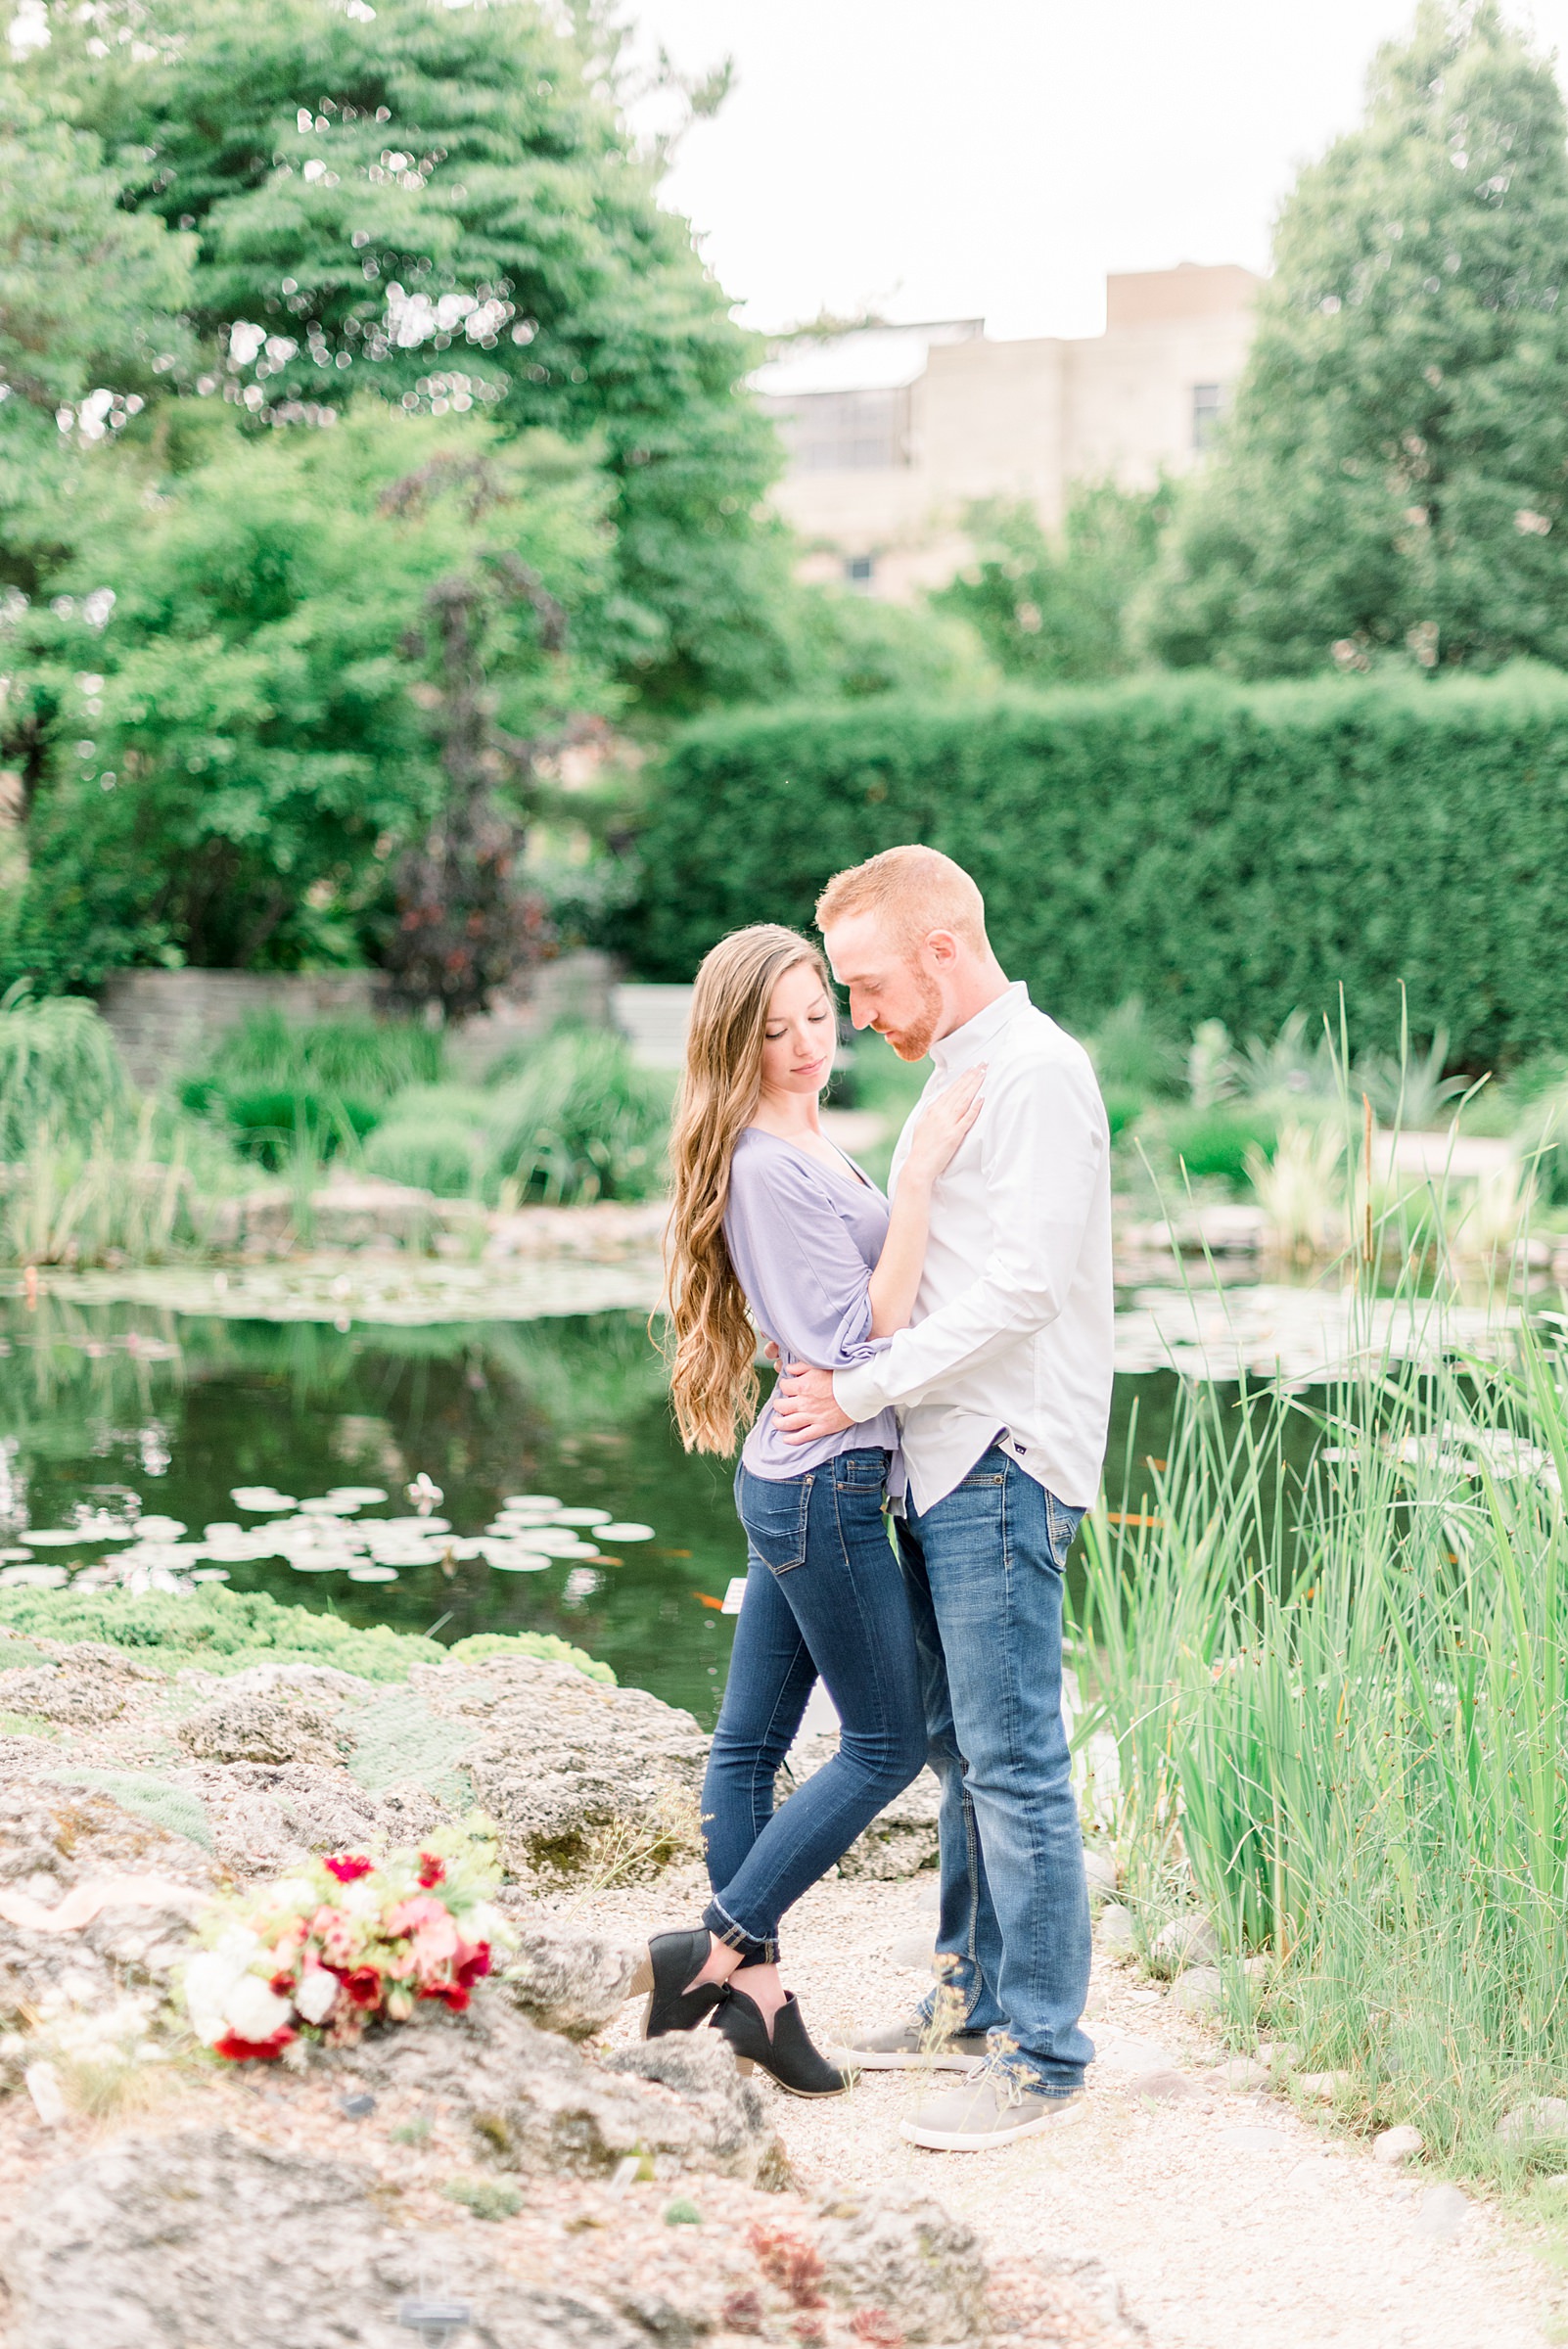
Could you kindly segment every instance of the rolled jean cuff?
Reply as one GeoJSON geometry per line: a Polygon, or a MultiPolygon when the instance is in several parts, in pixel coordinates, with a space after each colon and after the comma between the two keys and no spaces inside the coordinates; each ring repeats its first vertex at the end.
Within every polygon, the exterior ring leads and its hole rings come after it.
{"type": "Polygon", "coordinates": [[[715,1897],[703,1913],[702,1922],[718,1942],[740,1953],[743,1963],[777,1963],[779,1955],[777,1938],[760,1939],[751,1935],[722,1909],[715,1897]]]}

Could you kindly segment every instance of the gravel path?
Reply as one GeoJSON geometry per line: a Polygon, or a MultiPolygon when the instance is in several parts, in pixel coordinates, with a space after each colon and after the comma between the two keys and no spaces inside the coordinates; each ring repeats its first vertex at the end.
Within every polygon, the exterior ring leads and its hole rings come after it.
{"type": "MultiPolygon", "coordinates": [[[[1089,2257],[1103,2264],[1152,2349],[1543,2349],[1562,2336],[1552,2319],[1561,2293],[1523,2231],[1477,2203],[1441,2225],[1429,2179],[1407,2179],[1377,2164],[1365,2144],[1272,2095],[1231,2095],[1204,2078],[1223,2052],[1207,2033],[1170,2008],[1164,1991],[1105,1958],[1097,1958],[1087,2021],[1100,2050],[1086,2099],[1046,2135],[984,2155],[942,2155],[906,2145],[897,2125],[922,2085],[910,2074],[866,2074],[848,2098],[813,2105],[775,2094],[778,2128],[805,2189],[875,2182],[932,2193],[978,2228],[997,2254],[1089,2257]],[[1159,2100],[1131,2093],[1131,2081],[1163,2065],[1184,2076],[1189,2092],[1159,2100]]],[[[922,1978],[892,1956],[932,1924],[928,1879],[917,1883],[824,1882],[790,1916],[785,1969],[819,2043],[866,2018],[891,2019],[912,2005],[922,1978]]],[[[561,1906],[648,1932],[697,1915],[698,1893],[668,1880],[654,1891],[615,1892],[561,1906]]],[[[631,2007],[613,2036],[632,2037],[639,2009],[631,2007]]]]}

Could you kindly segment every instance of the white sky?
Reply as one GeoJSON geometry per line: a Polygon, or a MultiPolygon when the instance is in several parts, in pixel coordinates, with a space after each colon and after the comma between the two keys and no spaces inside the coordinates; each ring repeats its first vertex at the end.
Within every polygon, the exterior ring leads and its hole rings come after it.
{"type": "MultiPolygon", "coordinates": [[[[899,320],[984,314],[993,336],[1089,335],[1102,329],[1104,273],[1194,260],[1267,266],[1270,223],[1297,168],[1360,116],[1365,67],[1380,41],[1408,31],[1415,0],[625,0],[643,52],[664,44],[678,70],[697,75],[732,53],[737,82],[717,119],[691,127],[668,184],[665,201],[691,216],[709,263],[751,324],[764,329],[873,306],[899,320]]],[[[1504,0],[1511,19],[1547,50],[1568,52],[1568,0],[1504,0]]]]}

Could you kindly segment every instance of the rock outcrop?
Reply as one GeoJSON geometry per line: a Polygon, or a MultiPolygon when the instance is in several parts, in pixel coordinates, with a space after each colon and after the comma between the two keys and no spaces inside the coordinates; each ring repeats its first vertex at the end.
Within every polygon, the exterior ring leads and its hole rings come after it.
{"type": "Polygon", "coordinates": [[[576,1932],[512,1904],[504,1904],[515,1944],[503,1976],[515,2004],[534,2024],[573,2039],[587,2038],[609,2023],[623,2005],[643,1945],[624,1935],[576,1932]]]}
{"type": "Polygon", "coordinates": [[[693,1717],[641,1690],[604,1686],[563,1664],[501,1656],[483,1662],[415,1668],[409,1683],[438,1721],[464,1730],[460,1759],[480,1804],[501,1828],[513,1868],[545,1880],[566,1878],[586,1867],[625,1877],[654,1873],[671,1858],[698,1848],[696,1803],[709,1743],[693,1717]]]}
{"type": "MultiPolygon", "coordinates": [[[[925,1769],[860,1835],[838,1863],[842,1877],[892,1880],[909,1877],[937,1864],[940,1786],[932,1773],[925,1769]]],[[[799,1783],[832,1759],[839,1741],[833,1733],[798,1740],[789,1757],[790,1771],[799,1783]]]]}
{"type": "Polygon", "coordinates": [[[444,2303],[458,2315],[445,2338],[460,2349],[646,2349],[646,2340],[606,2308],[529,2286],[454,2233],[424,2234],[389,2230],[367,2171],[255,2142],[230,2130],[193,2129],[163,2138],[128,2137],[46,2175],[23,2201],[0,2250],[0,2266],[13,2307],[9,2349],[169,2349],[175,2342],[242,2349],[401,2349],[420,2336],[419,2312],[444,2303]]]}
{"type": "Polygon", "coordinates": [[[501,1986],[487,1986],[465,2013],[455,2018],[438,2007],[423,2006],[410,2023],[368,2036],[359,2046],[325,2058],[347,2092],[403,2096],[464,2119],[476,2156],[504,2171],[608,2178],[630,2153],[657,2178],[707,2171],[752,2181],[779,2173],[776,2143],[761,2093],[738,2075],[730,2049],[715,2038],[639,2048],[595,2064],[564,2038],[539,2030],[508,2004],[501,1986]]]}

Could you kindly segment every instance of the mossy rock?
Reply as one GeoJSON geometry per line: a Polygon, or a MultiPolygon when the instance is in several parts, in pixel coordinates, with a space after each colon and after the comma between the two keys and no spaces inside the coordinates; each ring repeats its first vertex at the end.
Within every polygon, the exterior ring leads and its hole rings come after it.
{"type": "Polygon", "coordinates": [[[360,1630],[335,1616],[280,1603],[264,1593],[232,1591],[208,1587],[188,1596],[17,1589],[0,1591],[0,1630],[63,1642],[99,1641],[133,1652],[172,1673],[191,1666],[221,1674],[260,1664],[291,1662],[326,1664],[372,1681],[404,1681],[414,1664],[507,1654],[565,1662],[600,1682],[615,1684],[612,1669],[553,1635],[481,1635],[447,1648],[433,1639],[378,1626],[360,1630]]]}

